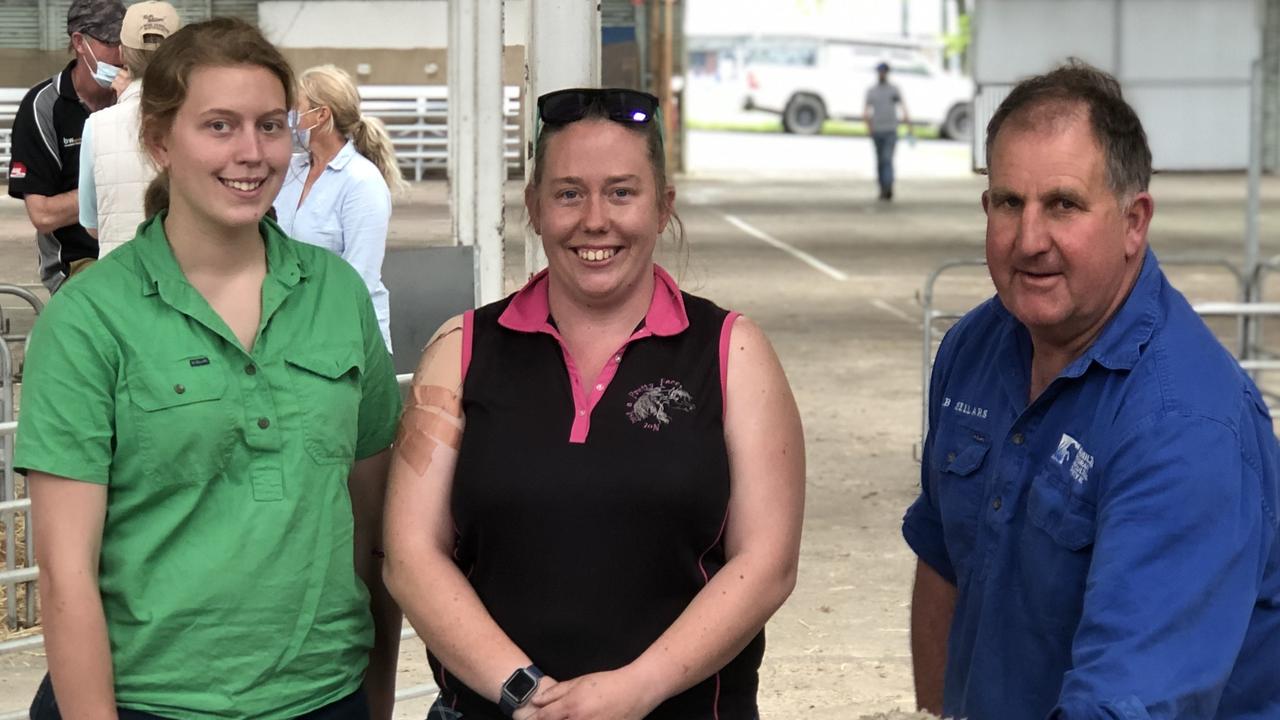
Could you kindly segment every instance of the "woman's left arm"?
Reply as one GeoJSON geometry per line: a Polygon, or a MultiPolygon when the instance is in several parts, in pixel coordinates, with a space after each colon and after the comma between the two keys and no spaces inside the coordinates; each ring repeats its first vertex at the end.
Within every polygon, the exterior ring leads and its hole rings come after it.
{"type": "Polygon", "coordinates": [[[562,682],[534,701],[541,708],[533,720],[555,718],[627,720],[643,718],[659,704],[719,671],[752,640],[792,591],[796,581],[804,501],[805,469],[803,433],[796,403],[777,357],[760,328],[741,316],[732,327],[725,404],[725,430],[731,478],[728,518],[724,539],[727,562],[668,629],[635,661],[617,670],[592,674],[562,682]]]}

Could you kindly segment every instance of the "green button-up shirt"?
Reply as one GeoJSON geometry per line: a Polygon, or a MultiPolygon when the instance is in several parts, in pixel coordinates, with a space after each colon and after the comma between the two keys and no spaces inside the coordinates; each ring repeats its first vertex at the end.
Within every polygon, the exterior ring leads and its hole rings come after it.
{"type": "Polygon", "coordinates": [[[290,718],[330,703],[359,688],[373,636],[368,592],[354,571],[352,511],[346,482],[354,460],[375,454],[391,445],[401,405],[392,367],[366,287],[354,270],[332,252],[293,241],[268,219],[261,223],[269,268],[261,291],[261,322],[252,352],[246,352],[220,317],[186,280],[167,242],[161,216],[141,226],[137,237],[69,282],[51,301],[34,327],[26,363],[15,466],[110,487],[100,558],[99,582],[109,635],[119,705],[171,717],[290,718]]]}

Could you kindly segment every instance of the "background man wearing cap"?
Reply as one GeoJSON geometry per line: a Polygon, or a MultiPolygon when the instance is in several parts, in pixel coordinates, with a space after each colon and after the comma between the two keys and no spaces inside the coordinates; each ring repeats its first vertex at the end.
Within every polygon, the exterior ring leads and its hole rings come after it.
{"type": "Polygon", "coordinates": [[[877,66],[878,82],[867,91],[864,110],[864,119],[872,138],[876,152],[877,170],[880,192],[879,199],[885,201],[892,200],[894,176],[893,158],[898,132],[897,106],[902,108],[902,121],[910,125],[909,115],[899,89],[888,81],[889,64],[882,62],[877,66]]]}
{"type": "Polygon", "coordinates": [[[123,61],[131,82],[122,90],[116,105],[93,113],[85,125],[80,157],[79,208],[80,224],[99,240],[100,258],[133,237],[137,227],[145,218],[144,194],[156,171],[139,143],[140,106],[142,78],[152,55],[162,42],[178,29],[180,22],[176,10],[167,2],[145,0],[129,6],[120,31],[123,61]]]}
{"type": "Polygon", "coordinates": [[[78,222],[78,196],[79,160],[82,129],[90,112],[112,105],[117,95],[110,85],[118,72],[120,29],[125,10],[120,0],[75,0],[68,11],[67,26],[71,49],[76,56],[61,73],[33,87],[22,100],[12,128],[12,146],[8,188],[10,196],[23,200],[30,220],[36,228],[41,280],[52,293],[70,274],[98,254],[97,242],[78,222]]]}

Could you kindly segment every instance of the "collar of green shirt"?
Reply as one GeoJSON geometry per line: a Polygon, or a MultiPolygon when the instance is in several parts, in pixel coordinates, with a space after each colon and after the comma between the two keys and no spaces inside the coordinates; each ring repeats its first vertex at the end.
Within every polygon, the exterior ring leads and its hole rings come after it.
{"type": "MultiPolygon", "coordinates": [[[[133,241],[142,283],[141,291],[144,296],[158,294],[165,303],[195,319],[237,346],[238,341],[222,319],[216,315],[203,296],[192,287],[179,265],[168,242],[164,227],[167,211],[162,211],[143,224],[133,241]]],[[[295,287],[309,275],[309,270],[301,260],[284,232],[272,219],[263,217],[259,225],[267,256],[267,276],[263,283],[261,317],[258,334],[295,287]]]]}

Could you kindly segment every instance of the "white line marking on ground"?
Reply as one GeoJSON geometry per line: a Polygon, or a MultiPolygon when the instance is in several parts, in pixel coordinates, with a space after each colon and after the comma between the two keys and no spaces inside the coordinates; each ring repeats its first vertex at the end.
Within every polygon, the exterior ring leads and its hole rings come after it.
{"type": "Polygon", "coordinates": [[[838,281],[843,282],[848,280],[848,276],[839,270],[825,263],[808,253],[773,237],[749,224],[733,215],[721,213],[722,217],[728,222],[749,235],[789,254],[817,270],[838,281]]]}
{"type": "Polygon", "coordinates": [[[873,306],[908,322],[915,324],[919,324],[919,319],[896,307],[881,299],[876,298],[870,302],[873,306]]]}

